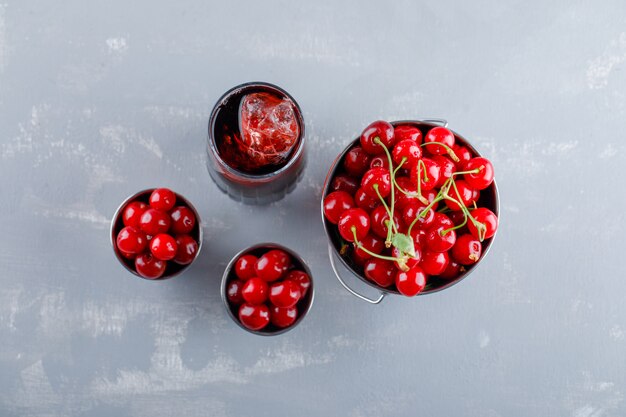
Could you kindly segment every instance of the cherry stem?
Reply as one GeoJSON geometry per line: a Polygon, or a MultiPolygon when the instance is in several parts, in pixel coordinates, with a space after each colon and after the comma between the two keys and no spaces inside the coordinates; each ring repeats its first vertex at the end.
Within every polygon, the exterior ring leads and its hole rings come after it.
{"type": "Polygon", "coordinates": [[[463,211],[464,217],[464,221],[460,224],[450,228],[446,229],[441,232],[441,235],[444,236],[448,233],[455,230],[459,229],[466,225],[466,224],[468,220],[468,216],[463,211]]]}
{"type": "Polygon", "coordinates": [[[445,148],[448,154],[454,162],[459,162],[460,160],[459,159],[453,150],[449,146],[444,144],[445,143],[437,142],[426,142],[422,144],[421,145],[421,146],[432,145],[437,145],[441,146],[445,148]]]}
{"type": "Polygon", "coordinates": [[[395,262],[400,262],[404,260],[404,258],[396,258],[394,257],[377,254],[371,251],[366,248],[358,241],[356,233],[356,227],[352,225],[351,230],[353,235],[354,241],[358,249],[359,249],[371,256],[374,257],[384,260],[387,260],[395,262]]]}
{"type": "Polygon", "coordinates": [[[460,198],[457,200],[448,195],[446,189],[445,197],[450,200],[455,202],[461,209],[464,214],[474,225],[477,228],[479,241],[482,242],[485,238],[486,230],[486,226],[482,223],[477,221],[471,214],[460,197],[460,194],[457,187],[455,182],[451,176],[451,184],[456,192],[456,195],[460,198]]]}
{"type": "Polygon", "coordinates": [[[477,168],[473,170],[463,171],[459,171],[452,173],[452,176],[467,174],[476,174],[480,173],[480,168],[477,168]]]}
{"type": "Polygon", "coordinates": [[[374,142],[379,144],[383,149],[387,157],[389,165],[389,169],[391,180],[391,206],[390,210],[389,217],[397,234],[397,228],[395,228],[395,222],[393,221],[393,217],[395,201],[394,189],[395,179],[395,174],[396,170],[393,169],[393,161],[390,153],[386,146],[382,142],[379,137],[376,137],[374,142]]]}
{"type": "MultiPolygon", "coordinates": [[[[378,184],[374,184],[373,187],[382,203],[390,219],[394,218],[393,217],[392,213],[393,213],[387,205],[386,202],[379,192],[379,188],[378,184]]],[[[392,222],[392,226],[395,230],[395,222],[392,222]]]]}
{"type": "Polygon", "coordinates": [[[412,227],[416,224],[419,218],[424,217],[427,212],[439,201],[443,198],[442,195],[441,191],[440,191],[430,204],[427,205],[422,211],[422,212],[417,215],[410,225],[407,232],[408,236],[411,236],[412,227]]]}

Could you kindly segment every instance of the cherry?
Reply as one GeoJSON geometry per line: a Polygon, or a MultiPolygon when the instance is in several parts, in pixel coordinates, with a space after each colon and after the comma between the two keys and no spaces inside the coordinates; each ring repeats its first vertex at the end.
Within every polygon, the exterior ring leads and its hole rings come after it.
{"type": "Polygon", "coordinates": [[[445,269],[450,260],[448,252],[435,252],[427,251],[422,254],[422,258],[420,264],[421,267],[424,272],[429,275],[438,275],[442,273],[445,269]]]}
{"type": "Polygon", "coordinates": [[[120,230],[117,236],[116,242],[119,250],[128,254],[138,254],[144,251],[147,245],[147,239],[145,234],[139,230],[131,226],[127,226],[120,230]]]}
{"type": "Polygon", "coordinates": [[[157,210],[153,208],[149,208],[143,213],[140,218],[140,227],[142,231],[149,235],[154,236],[161,233],[167,233],[169,229],[171,224],[171,220],[169,215],[163,211],[157,210]]]}
{"type": "Polygon", "coordinates": [[[437,188],[441,188],[441,187],[452,175],[456,167],[454,162],[449,158],[445,156],[441,155],[436,155],[431,159],[440,167],[440,176],[436,185],[437,188]]]}
{"type": "Polygon", "coordinates": [[[166,188],[159,188],[154,190],[151,194],[149,198],[149,203],[151,207],[157,210],[168,212],[172,209],[176,203],[176,197],[175,193],[171,190],[166,188]]]}
{"type": "Polygon", "coordinates": [[[372,158],[370,164],[370,168],[383,168],[387,170],[389,170],[389,161],[386,155],[380,155],[372,158]]]}
{"type": "Polygon", "coordinates": [[[464,178],[470,187],[477,190],[482,190],[488,187],[494,181],[494,171],[493,166],[488,159],[481,157],[471,158],[464,166],[463,169],[469,171],[477,170],[480,172],[474,173],[468,173],[464,174],[464,178]]]}
{"type": "Polygon", "coordinates": [[[288,254],[287,259],[285,263],[284,252],[282,251],[270,251],[259,257],[255,265],[255,271],[257,276],[265,281],[270,282],[280,279],[285,273],[288,266],[288,254]]]}
{"type": "Polygon", "coordinates": [[[410,177],[396,176],[394,181],[397,183],[395,197],[395,207],[401,211],[405,206],[411,202],[415,202],[419,201],[416,194],[408,195],[404,193],[416,193],[417,188],[416,183],[411,181],[410,177]]]}
{"type": "MultiPolygon", "coordinates": [[[[382,239],[377,236],[370,233],[361,239],[359,243],[367,250],[373,253],[377,254],[381,254],[385,247],[384,242],[384,237],[382,239]]],[[[355,249],[354,256],[355,257],[364,262],[372,257],[371,255],[367,253],[360,247],[355,249]]]]}
{"type": "Polygon", "coordinates": [[[371,211],[381,203],[380,199],[371,197],[365,193],[363,189],[359,188],[355,194],[354,199],[356,206],[367,211],[371,211]]]}
{"type": "Polygon", "coordinates": [[[190,233],[193,229],[196,223],[196,218],[193,212],[190,208],[183,206],[177,206],[170,212],[171,224],[171,232],[175,234],[186,234],[190,233]]]}
{"type": "Polygon", "coordinates": [[[456,163],[457,168],[464,167],[465,163],[469,161],[472,157],[472,155],[468,148],[464,146],[457,144],[455,144],[452,148],[455,154],[459,160],[460,161],[456,163]]]}
{"type": "Polygon", "coordinates": [[[290,307],[295,306],[300,299],[302,295],[300,287],[297,283],[290,280],[284,280],[284,281],[272,284],[269,291],[269,298],[273,305],[280,307],[290,307]]]}
{"type": "MultiPolygon", "coordinates": [[[[426,198],[430,204],[434,201],[437,196],[438,192],[434,190],[428,190],[424,192],[424,190],[422,190],[422,194],[424,198],[426,198]]],[[[433,210],[437,210],[439,203],[437,202],[433,204],[432,208],[433,210]]]]}
{"type": "Polygon", "coordinates": [[[389,170],[382,168],[372,168],[363,175],[361,182],[361,187],[366,194],[373,198],[387,197],[391,191],[391,178],[389,170]]]}
{"type": "Polygon", "coordinates": [[[396,287],[401,294],[410,297],[417,295],[425,288],[427,280],[427,276],[420,267],[417,266],[407,271],[398,271],[395,276],[395,281],[396,287]]]}
{"type": "Polygon", "coordinates": [[[447,266],[444,271],[440,274],[439,273],[439,277],[447,279],[453,279],[459,276],[462,271],[462,265],[461,265],[457,262],[451,259],[450,260],[447,266]]]}
{"type": "Polygon", "coordinates": [[[436,212],[435,211],[433,220],[430,227],[433,227],[442,226],[445,228],[450,228],[454,227],[454,223],[452,221],[447,215],[443,213],[436,212]]]}
{"type": "Polygon", "coordinates": [[[388,122],[379,120],[372,123],[364,129],[360,137],[360,143],[364,150],[371,155],[376,155],[384,153],[384,148],[376,142],[377,137],[387,149],[391,149],[394,143],[394,127],[388,122]]]}
{"type": "Polygon", "coordinates": [[[393,149],[392,154],[392,159],[398,167],[402,162],[402,168],[411,168],[417,164],[418,160],[421,158],[422,154],[420,146],[416,142],[412,140],[407,139],[397,142],[393,149]]]}
{"type": "Polygon", "coordinates": [[[242,289],[245,283],[240,280],[236,279],[229,282],[227,286],[226,293],[227,298],[230,303],[237,305],[241,304],[244,300],[242,294],[242,289]]]}
{"type": "Polygon", "coordinates": [[[343,174],[339,174],[333,179],[331,183],[331,189],[334,191],[344,191],[353,196],[359,187],[359,182],[354,178],[343,174]]]}
{"type": "Polygon", "coordinates": [[[256,274],[255,266],[258,260],[256,256],[250,254],[246,254],[239,257],[235,263],[234,270],[237,277],[244,281],[248,279],[253,278],[256,274]]]}
{"type": "Polygon", "coordinates": [[[480,258],[482,251],[482,246],[479,240],[470,234],[460,235],[451,251],[452,257],[459,263],[465,265],[470,265],[476,263],[480,258]]]}
{"type": "Polygon", "coordinates": [[[399,125],[394,128],[395,135],[396,141],[411,140],[417,143],[418,145],[422,143],[422,133],[417,127],[409,125],[399,125]]]}
{"type": "Polygon", "coordinates": [[[311,285],[311,280],[309,276],[306,272],[297,270],[292,270],[285,276],[285,281],[289,280],[294,282],[298,284],[301,292],[302,299],[306,294],[311,285]]]}
{"type": "Polygon", "coordinates": [[[351,195],[344,191],[334,191],[327,195],[323,204],[325,218],[331,223],[336,225],[339,220],[340,215],[347,210],[355,207],[355,202],[351,195]]]}
{"type": "Polygon", "coordinates": [[[268,256],[274,256],[278,264],[283,270],[283,274],[287,272],[287,271],[291,266],[291,259],[290,255],[286,252],[280,249],[274,249],[267,252],[268,256]]]}
{"type": "Polygon", "coordinates": [[[344,159],[343,164],[346,171],[349,175],[356,177],[362,176],[365,171],[369,168],[371,157],[363,148],[359,146],[355,146],[347,152],[344,159]]]}
{"type": "Polygon", "coordinates": [[[425,248],[427,244],[426,238],[427,234],[425,229],[417,228],[414,227],[411,231],[411,233],[410,234],[414,242],[414,246],[417,247],[425,248]]]}
{"type": "Polygon", "coordinates": [[[166,269],[167,262],[160,260],[155,257],[150,253],[144,253],[136,257],[135,262],[135,269],[139,275],[145,278],[152,279],[156,279],[161,277],[164,273],[166,269]]]}
{"type": "Polygon", "coordinates": [[[253,277],[245,282],[242,288],[241,293],[244,300],[249,303],[255,305],[264,303],[267,299],[269,289],[267,282],[262,279],[257,277],[253,277]]]}
{"type": "MultiPolygon", "coordinates": [[[[421,249],[419,245],[414,245],[415,253],[415,257],[408,257],[404,265],[402,265],[397,261],[394,262],[395,267],[400,270],[405,270],[406,268],[410,269],[418,265],[421,259],[421,249]]],[[[393,247],[391,255],[396,258],[401,258],[402,254],[399,249],[393,247]]]]}
{"type": "Polygon", "coordinates": [[[175,241],[178,249],[174,258],[174,262],[181,265],[187,265],[191,263],[195,258],[198,251],[198,244],[194,238],[189,235],[179,235],[175,237],[175,241]]]}
{"type": "Polygon", "coordinates": [[[450,230],[444,234],[446,227],[441,225],[438,225],[427,230],[426,239],[426,249],[432,252],[443,252],[447,251],[452,248],[456,241],[456,234],[454,230],[450,230]]]}
{"type": "Polygon", "coordinates": [[[487,208],[481,207],[471,211],[471,215],[473,216],[475,220],[483,224],[486,228],[483,237],[476,227],[473,222],[469,221],[468,220],[467,227],[470,233],[475,237],[479,239],[486,239],[490,238],[495,234],[498,227],[498,218],[492,211],[487,208]]]}
{"type": "Polygon", "coordinates": [[[174,258],[177,254],[178,248],[176,241],[171,235],[165,234],[158,234],[151,239],[150,246],[150,251],[157,259],[166,261],[174,258]]]}
{"type": "MultiPolygon", "coordinates": [[[[454,199],[461,202],[466,207],[470,206],[473,202],[477,201],[479,195],[477,191],[472,189],[466,181],[462,180],[458,180],[449,188],[448,195],[454,199]],[[456,188],[453,186],[456,185],[456,188]]],[[[445,202],[448,207],[452,210],[461,210],[461,206],[455,202],[447,199],[446,198],[445,202]]]]}
{"type": "Polygon", "coordinates": [[[265,305],[253,305],[248,303],[244,303],[239,308],[238,317],[243,326],[251,330],[257,331],[263,329],[270,322],[270,315],[269,308],[265,305]]]}
{"type": "Polygon", "coordinates": [[[354,233],[356,233],[356,237],[359,241],[365,237],[369,231],[370,227],[370,219],[367,213],[363,209],[355,208],[346,211],[341,215],[338,224],[338,229],[340,234],[343,239],[349,242],[354,242],[354,233]]]}
{"type": "MultiPolygon", "coordinates": [[[[424,139],[424,143],[440,143],[445,145],[451,148],[455,143],[455,139],[454,135],[451,131],[444,127],[439,126],[431,129],[426,135],[424,139]]],[[[431,154],[436,155],[442,155],[448,152],[443,146],[433,145],[429,145],[428,150],[431,154]]]]}
{"type": "MultiPolygon", "coordinates": [[[[406,225],[411,225],[413,222],[426,208],[423,203],[416,201],[412,201],[406,205],[402,211],[402,219],[406,225]]],[[[413,227],[418,227],[422,229],[428,228],[433,222],[435,217],[435,213],[433,209],[429,208],[423,216],[419,217],[417,221],[413,227]]]]}
{"type": "MultiPolygon", "coordinates": [[[[371,219],[371,230],[378,236],[384,239],[386,239],[388,235],[388,231],[389,215],[385,207],[381,205],[376,208],[372,211],[370,215],[371,219]]],[[[394,212],[394,218],[393,220],[397,230],[401,229],[400,228],[400,221],[398,216],[394,212]]]]}
{"type": "Polygon", "coordinates": [[[131,226],[139,229],[139,224],[140,218],[144,211],[147,209],[148,205],[142,202],[138,201],[133,201],[128,204],[125,208],[122,217],[124,226],[131,226]]]}
{"type": "Polygon", "coordinates": [[[364,269],[364,273],[367,278],[382,287],[386,288],[393,284],[396,270],[393,262],[377,258],[370,258],[365,264],[364,269]]]}
{"type": "Polygon", "coordinates": [[[428,158],[422,158],[423,164],[418,164],[412,168],[410,173],[411,179],[414,183],[417,183],[418,177],[418,171],[419,173],[419,177],[421,184],[421,190],[424,191],[432,190],[438,182],[441,174],[439,165],[436,164],[432,159],[428,158]]]}
{"type": "Polygon", "coordinates": [[[275,326],[281,328],[285,328],[291,326],[295,321],[298,315],[296,307],[290,307],[284,308],[282,307],[272,306],[270,310],[270,322],[275,326]]]}

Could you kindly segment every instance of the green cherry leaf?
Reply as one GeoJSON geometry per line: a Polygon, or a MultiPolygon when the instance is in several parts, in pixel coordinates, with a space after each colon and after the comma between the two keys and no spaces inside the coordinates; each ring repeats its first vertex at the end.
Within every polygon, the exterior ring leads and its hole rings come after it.
{"type": "Polygon", "coordinates": [[[392,245],[400,251],[401,253],[406,254],[412,257],[416,257],[413,239],[406,235],[401,233],[396,233],[392,238],[392,245]]]}

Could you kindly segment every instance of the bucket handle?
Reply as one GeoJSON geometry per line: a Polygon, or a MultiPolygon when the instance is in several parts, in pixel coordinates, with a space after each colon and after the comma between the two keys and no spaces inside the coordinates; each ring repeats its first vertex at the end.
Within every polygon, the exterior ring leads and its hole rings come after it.
{"type": "Polygon", "coordinates": [[[444,127],[447,127],[448,125],[448,121],[444,119],[434,118],[428,118],[426,119],[421,119],[422,122],[430,123],[439,124],[444,127]]]}
{"type": "Polygon", "coordinates": [[[371,299],[358,293],[349,287],[342,279],[340,274],[337,269],[335,262],[335,257],[331,245],[328,246],[328,251],[331,267],[336,277],[342,286],[353,295],[362,300],[372,304],[378,304],[382,301],[385,296],[385,292],[380,292],[379,298],[375,299],[371,299]]]}

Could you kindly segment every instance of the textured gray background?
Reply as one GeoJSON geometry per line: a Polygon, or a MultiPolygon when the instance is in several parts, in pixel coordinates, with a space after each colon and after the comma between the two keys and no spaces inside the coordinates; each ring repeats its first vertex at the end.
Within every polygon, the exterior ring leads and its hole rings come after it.
{"type": "Polygon", "coordinates": [[[442,1],[435,4],[367,2],[215,2],[109,1],[105,2],[4,0],[0,10],[0,416],[318,416],[546,416],[605,417],[626,415],[626,279],[624,271],[624,189],[620,174],[626,161],[623,133],[626,126],[626,1],[560,1],[556,2],[442,1]],[[392,297],[373,307],[350,296],[333,277],[326,256],[326,242],[317,210],[321,187],[332,158],[371,120],[413,118],[443,116],[495,163],[502,199],[502,224],[491,253],[469,279],[443,293],[415,299],[392,297]],[[239,205],[218,192],[205,170],[206,122],[213,103],[227,88],[252,79],[281,84],[301,103],[307,124],[310,164],[297,190],[278,204],[257,208],[239,205]],[[317,284],[316,304],[299,328],[279,338],[262,338],[247,334],[228,319],[218,294],[221,272],[233,253],[250,244],[268,240],[290,245],[310,262],[317,284]],[[115,262],[108,240],[108,223],[117,205],[128,195],[149,186],[170,186],[194,201],[202,215],[206,243],[200,258],[183,277],[158,284],[136,279],[115,262]]]}

